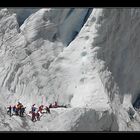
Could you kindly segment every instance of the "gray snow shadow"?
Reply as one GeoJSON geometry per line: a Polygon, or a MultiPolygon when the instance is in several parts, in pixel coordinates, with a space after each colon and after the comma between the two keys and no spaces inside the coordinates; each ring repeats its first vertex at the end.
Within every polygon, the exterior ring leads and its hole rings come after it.
{"type": "MultiPolygon", "coordinates": [[[[110,79],[110,88],[108,84],[105,84],[106,90],[107,88],[109,92],[113,89],[114,85],[113,81],[114,82],[116,82],[119,88],[119,91],[121,102],[123,102],[124,96],[130,94],[132,97],[132,105],[136,100],[137,96],[140,92],[140,79],[140,74],[138,74],[140,70],[140,65],[139,56],[140,49],[139,45],[140,43],[138,38],[136,37],[140,36],[140,32],[139,32],[136,27],[136,30],[130,28],[131,19],[129,18],[131,15],[131,9],[126,9],[120,8],[122,9],[104,9],[103,13],[105,13],[103,15],[98,18],[97,24],[98,24],[102,25],[100,27],[96,27],[98,36],[96,36],[92,45],[93,49],[98,46],[97,58],[102,61],[104,62],[104,68],[100,71],[104,72],[106,70],[111,73],[112,79],[110,79]],[[135,46],[135,48],[132,47],[135,46]]],[[[132,22],[132,23],[131,27],[135,27],[138,22],[132,22]]]]}
{"type": "Polygon", "coordinates": [[[25,115],[24,117],[20,117],[22,121],[22,126],[21,127],[27,130],[29,130],[30,129],[28,120],[27,119],[25,115]]]}
{"type": "MultiPolygon", "coordinates": [[[[20,27],[28,17],[32,14],[39,10],[39,8],[16,8],[11,10],[17,14],[17,20],[20,27]]],[[[11,8],[10,7],[10,9],[11,9],[11,8]]]]}

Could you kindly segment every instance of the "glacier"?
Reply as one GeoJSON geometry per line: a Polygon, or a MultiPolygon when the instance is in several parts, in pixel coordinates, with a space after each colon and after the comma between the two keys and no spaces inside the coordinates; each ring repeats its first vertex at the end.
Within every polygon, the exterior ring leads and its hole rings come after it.
{"type": "Polygon", "coordinates": [[[20,8],[16,9],[6,8],[1,8],[0,11],[0,93],[0,131],[140,131],[140,125],[139,102],[140,91],[139,84],[140,80],[139,71],[140,67],[139,60],[139,26],[140,8],[134,8],[86,8],[26,8],[28,9],[20,8]],[[33,123],[29,116],[22,118],[15,116],[9,117],[6,113],[6,106],[17,104],[18,100],[26,106],[26,111],[29,112],[31,105],[35,103],[38,106],[42,104],[47,105],[56,101],[60,104],[70,106],[67,108],[55,108],[51,109],[51,114],[44,114],[39,122],[33,123]],[[130,115],[132,110],[135,116],[130,115]]]}

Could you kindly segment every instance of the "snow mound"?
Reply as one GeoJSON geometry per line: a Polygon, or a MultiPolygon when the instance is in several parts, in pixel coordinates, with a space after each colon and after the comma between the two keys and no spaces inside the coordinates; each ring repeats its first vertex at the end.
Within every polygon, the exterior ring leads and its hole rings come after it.
{"type": "Polygon", "coordinates": [[[86,108],[72,108],[74,109],[69,109],[69,110],[63,113],[57,117],[50,123],[48,125],[48,130],[53,131],[88,131],[110,131],[111,129],[115,131],[119,130],[118,129],[115,118],[109,111],[105,111],[101,112],[100,111],[96,112],[95,110],[86,108]]]}

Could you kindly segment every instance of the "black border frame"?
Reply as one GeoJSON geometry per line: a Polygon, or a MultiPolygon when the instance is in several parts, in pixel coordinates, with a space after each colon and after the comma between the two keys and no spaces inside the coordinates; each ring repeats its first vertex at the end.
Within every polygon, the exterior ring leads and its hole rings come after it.
{"type": "Polygon", "coordinates": [[[18,0],[2,0],[0,6],[1,7],[45,7],[43,8],[48,7],[97,7],[95,8],[100,7],[140,7],[139,2],[140,4],[139,0],[22,0],[24,1],[18,0]]]}
{"type": "MultiPolygon", "coordinates": [[[[41,7],[39,8],[54,7],[60,8],[73,7],[78,8],[82,7],[86,7],[105,8],[121,8],[119,7],[128,8],[132,7],[134,8],[139,7],[140,9],[139,1],[137,0],[94,0],[23,0],[25,1],[17,0],[7,0],[3,1],[5,0],[1,1],[1,8],[10,7],[14,8],[14,7],[18,8],[22,7],[33,7],[41,7]]],[[[41,140],[42,138],[40,137],[43,137],[44,140],[46,139],[50,139],[57,138],[63,139],[64,138],[65,140],[69,138],[73,138],[80,139],[79,134],[80,134],[83,139],[95,139],[95,138],[99,139],[101,135],[102,136],[104,140],[106,138],[103,136],[110,136],[111,139],[117,138],[118,140],[118,136],[124,139],[126,139],[126,137],[134,139],[134,135],[132,134],[139,134],[140,132],[140,131],[130,132],[97,132],[81,131],[77,132],[71,131],[30,131],[12,131],[14,132],[6,131],[0,131],[0,136],[1,134],[5,135],[3,136],[5,139],[5,136],[9,136],[9,139],[21,138],[26,139],[30,138],[31,139],[35,138],[41,140]],[[65,136],[66,133],[66,138],[65,136]],[[93,137],[92,135],[93,133],[93,137]]]]}

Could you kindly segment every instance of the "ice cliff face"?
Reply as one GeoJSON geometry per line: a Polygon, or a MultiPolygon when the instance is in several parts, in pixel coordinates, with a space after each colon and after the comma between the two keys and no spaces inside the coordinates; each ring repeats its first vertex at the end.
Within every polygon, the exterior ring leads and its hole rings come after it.
{"type": "Polygon", "coordinates": [[[57,130],[76,131],[86,130],[91,131],[122,131],[140,130],[140,120],[139,113],[134,110],[133,106],[139,97],[139,61],[139,46],[140,42],[138,37],[140,33],[139,28],[139,23],[140,9],[80,9],[73,8],[69,9],[53,9],[50,8],[46,9],[0,9],[0,66],[0,95],[1,106],[0,110],[1,114],[0,119],[1,123],[0,130],[10,130],[14,131],[23,130],[49,130],[53,131],[57,130]],[[4,112],[4,106],[11,104],[15,104],[18,100],[27,106],[27,111],[34,102],[38,105],[43,104],[47,105],[57,100],[59,104],[67,104],[71,107],[67,109],[53,109],[51,116],[44,116],[41,122],[37,122],[35,125],[27,118],[23,120],[15,117],[9,119],[7,115],[4,112]],[[129,107],[135,112],[135,116],[132,121],[129,107]],[[18,124],[14,125],[14,124],[17,120],[18,124]]]}
{"type": "Polygon", "coordinates": [[[39,10],[39,8],[12,8],[14,9],[8,8],[8,11],[12,12],[16,14],[17,20],[19,24],[20,27],[26,19],[32,14],[39,10]]]}

